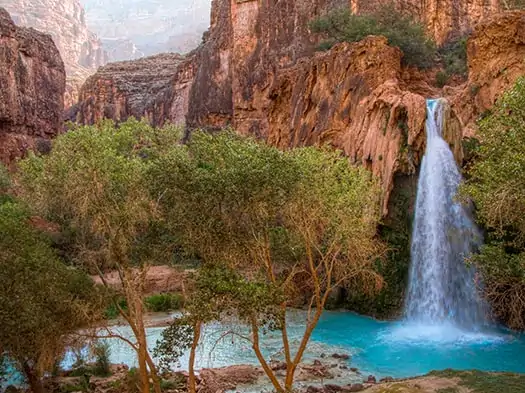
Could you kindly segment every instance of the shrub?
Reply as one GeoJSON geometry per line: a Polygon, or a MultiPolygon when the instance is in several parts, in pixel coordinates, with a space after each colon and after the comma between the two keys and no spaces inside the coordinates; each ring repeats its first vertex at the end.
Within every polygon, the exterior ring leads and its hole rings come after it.
{"type": "Polygon", "coordinates": [[[444,65],[445,71],[448,76],[454,75],[458,75],[462,77],[466,77],[468,72],[467,57],[467,45],[468,35],[460,37],[446,44],[439,49],[438,53],[444,65]]]}
{"type": "Polygon", "coordinates": [[[140,392],[141,381],[140,380],[140,375],[137,368],[133,367],[134,368],[129,369],[124,379],[125,392],[129,393],[136,393],[140,392]]]}
{"type": "Polygon", "coordinates": [[[95,344],[93,349],[93,353],[95,357],[95,363],[93,369],[93,375],[101,377],[108,377],[111,373],[110,368],[111,364],[110,360],[111,348],[108,342],[103,341],[95,344]]]}
{"type": "MultiPolygon", "coordinates": [[[[114,303],[111,303],[106,309],[104,313],[105,318],[108,319],[115,319],[120,315],[119,311],[117,307],[114,303]]],[[[123,298],[122,298],[117,301],[117,302],[119,306],[120,307],[124,310],[128,309],[127,305],[127,301],[123,298]]]]}
{"type": "Polygon", "coordinates": [[[441,88],[442,87],[446,84],[449,78],[449,74],[443,71],[439,71],[436,75],[436,85],[441,88]]]}
{"type": "Polygon", "coordinates": [[[169,311],[176,310],[180,309],[183,305],[183,295],[176,293],[166,293],[162,294],[158,294],[150,296],[145,299],[145,304],[148,311],[155,312],[164,312],[169,311]]]}
{"type": "Polygon", "coordinates": [[[347,7],[334,10],[315,20],[310,25],[313,32],[323,34],[327,40],[321,42],[320,47],[325,49],[330,47],[337,42],[357,42],[370,35],[381,35],[387,38],[390,45],[399,47],[404,53],[403,60],[404,64],[425,68],[430,66],[433,62],[436,52],[435,44],[426,35],[424,26],[416,21],[410,16],[395,9],[394,5],[386,5],[368,14],[360,15],[353,14],[347,7]]]}

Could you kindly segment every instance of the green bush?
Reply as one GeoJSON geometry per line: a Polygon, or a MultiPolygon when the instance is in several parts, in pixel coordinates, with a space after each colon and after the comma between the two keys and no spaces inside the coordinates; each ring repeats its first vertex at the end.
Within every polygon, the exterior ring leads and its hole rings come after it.
{"type": "Polygon", "coordinates": [[[436,75],[436,85],[441,88],[442,87],[446,84],[449,78],[449,74],[447,72],[443,71],[439,71],[436,75]]]}
{"type": "Polygon", "coordinates": [[[458,75],[466,78],[468,72],[467,55],[467,44],[468,36],[463,36],[446,44],[440,48],[438,52],[444,64],[445,70],[448,75],[458,75]]]}
{"type": "Polygon", "coordinates": [[[357,42],[371,35],[381,35],[387,38],[390,45],[399,47],[404,53],[403,60],[404,64],[425,68],[433,64],[436,53],[436,47],[432,40],[427,37],[423,25],[417,22],[410,16],[395,9],[394,5],[388,5],[368,14],[358,15],[352,14],[350,10],[345,7],[334,10],[315,20],[310,25],[313,32],[323,34],[326,39],[319,45],[323,49],[328,49],[337,42],[357,42]]]}
{"type": "Polygon", "coordinates": [[[379,229],[379,236],[387,245],[388,252],[385,260],[378,260],[375,264],[375,270],[384,278],[384,285],[378,293],[368,294],[360,288],[354,288],[347,292],[344,307],[353,311],[381,319],[390,319],[399,317],[402,312],[405,296],[405,291],[408,284],[408,278],[410,263],[410,240],[412,224],[412,217],[411,213],[415,201],[417,189],[417,182],[414,178],[401,176],[395,180],[394,189],[390,197],[389,214],[379,229]]]}
{"type": "Polygon", "coordinates": [[[150,296],[145,299],[145,304],[148,311],[155,312],[163,312],[177,310],[183,307],[183,295],[176,293],[164,293],[150,296]]]}
{"type": "Polygon", "coordinates": [[[140,376],[139,372],[137,368],[133,367],[133,368],[129,369],[124,379],[125,392],[130,393],[136,393],[140,392],[140,388],[141,384],[140,380],[140,376]]]}
{"type": "MultiPolygon", "coordinates": [[[[115,319],[120,315],[117,306],[112,302],[106,309],[104,313],[105,318],[108,319],[115,319]]],[[[122,298],[117,301],[119,308],[120,306],[123,310],[127,310],[127,301],[123,298],[122,298]]]]}
{"type": "Polygon", "coordinates": [[[525,330],[525,152],[525,78],[520,78],[512,89],[504,94],[494,107],[479,123],[479,139],[482,143],[475,147],[473,162],[468,171],[468,180],[461,190],[462,195],[472,198],[478,210],[478,220],[486,230],[486,244],[478,255],[473,256],[472,261],[478,268],[484,280],[483,290],[486,297],[490,302],[496,318],[515,329],[525,330]]]}
{"type": "Polygon", "coordinates": [[[111,375],[110,368],[111,364],[110,360],[111,348],[108,342],[104,341],[95,344],[93,349],[93,353],[95,357],[95,363],[92,370],[94,376],[105,377],[111,375]]]}

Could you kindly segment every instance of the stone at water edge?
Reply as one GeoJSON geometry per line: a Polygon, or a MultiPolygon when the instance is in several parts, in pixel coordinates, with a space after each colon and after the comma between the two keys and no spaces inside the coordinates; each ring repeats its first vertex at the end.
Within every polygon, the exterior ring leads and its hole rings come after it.
{"type": "Polygon", "coordinates": [[[350,387],[345,391],[350,392],[359,392],[365,389],[364,385],[359,383],[357,383],[350,385],[350,387]]]}
{"type": "Polygon", "coordinates": [[[370,374],[367,378],[366,383],[372,384],[376,384],[377,382],[377,380],[375,376],[371,375],[370,374]]]}

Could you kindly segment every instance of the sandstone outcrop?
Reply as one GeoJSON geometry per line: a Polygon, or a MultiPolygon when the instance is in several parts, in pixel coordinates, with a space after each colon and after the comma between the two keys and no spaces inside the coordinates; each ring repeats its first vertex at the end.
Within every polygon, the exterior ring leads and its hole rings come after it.
{"type": "Polygon", "coordinates": [[[273,3],[250,0],[246,1],[234,1],[215,0],[212,4],[211,26],[207,40],[199,50],[196,59],[198,66],[190,97],[191,103],[187,119],[189,127],[221,127],[231,123],[240,132],[263,137],[267,136],[266,110],[270,103],[268,93],[277,72],[296,63],[298,59],[313,54],[317,43],[308,28],[309,21],[334,7],[346,5],[348,0],[285,0],[273,3]]]}
{"type": "Polygon", "coordinates": [[[176,54],[162,54],[137,60],[112,63],[100,68],[97,73],[90,77],[82,87],[79,97],[79,103],[72,115],[72,119],[84,124],[92,124],[104,118],[109,118],[122,122],[131,116],[138,118],[146,117],[153,125],[159,125],[168,120],[175,124],[182,124],[187,111],[189,91],[193,80],[193,71],[194,67],[192,59],[176,54]]]}
{"type": "MultiPolygon", "coordinates": [[[[160,265],[158,266],[152,266],[148,268],[146,275],[144,291],[147,294],[170,293],[175,293],[175,292],[184,294],[187,288],[192,285],[191,271],[181,271],[165,265],[160,265]]],[[[112,287],[119,289],[121,285],[120,277],[116,271],[105,273],[104,278],[107,284],[112,287]]],[[[102,284],[102,279],[97,275],[91,277],[98,284],[102,284]]]]}
{"type": "MultiPolygon", "coordinates": [[[[350,160],[368,168],[381,179],[384,193],[383,213],[388,214],[388,202],[396,177],[415,174],[424,151],[425,98],[445,96],[451,104],[447,111],[448,121],[445,137],[452,147],[457,161],[463,160],[462,136],[472,134],[477,116],[493,104],[495,99],[523,72],[523,12],[510,12],[484,18],[489,14],[498,10],[499,4],[473,2],[467,6],[456,7],[450,23],[444,23],[450,10],[436,10],[432,1],[426,8],[409,0],[398,3],[423,19],[430,21],[443,40],[450,38],[451,31],[460,34],[482,19],[469,41],[468,50],[470,75],[467,84],[442,89],[432,86],[436,71],[425,72],[404,68],[401,63],[401,51],[389,46],[383,37],[370,37],[356,44],[340,44],[325,53],[315,52],[317,39],[308,29],[308,22],[331,8],[348,4],[348,0],[282,0],[273,4],[252,0],[215,0],[212,4],[211,26],[200,47],[179,64],[172,60],[173,69],[179,76],[164,79],[169,88],[150,91],[147,83],[135,84],[137,90],[131,93],[120,86],[128,86],[133,79],[132,72],[117,83],[113,82],[109,66],[106,75],[99,71],[84,87],[77,120],[89,123],[106,116],[119,120],[131,115],[138,117],[147,116],[155,125],[167,120],[180,122],[185,119],[188,129],[233,126],[239,133],[257,136],[281,148],[327,143],[343,150],[350,160]],[[126,101],[138,95],[140,104],[129,110],[126,101]],[[114,105],[110,111],[104,101],[114,105]]],[[[351,3],[365,12],[365,4],[351,3]]]]}
{"type": "Polygon", "coordinates": [[[467,48],[469,69],[468,82],[459,88],[444,89],[444,95],[449,98],[460,120],[466,136],[475,135],[475,123],[478,117],[491,108],[502,93],[511,87],[519,76],[525,75],[525,11],[513,11],[494,16],[485,20],[479,24],[469,40],[467,48]]]}
{"type": "Polygon", "coordinates": [[[50,36],[32,29],[16,27],[6,9],[0,8],[0,161],[9,164],[17,158],[22,157],[28,148],[39,148],[47,140],[59,133],[62,128],[62,115],[64,104],[63,97],[65,89],[65,74],[64,65],[58,50],[50,36]]]}
{"type": "Polygon", "coordinates": [[[10,12],[15,23],[20,26],[31,27],[51,35],[64,61],[67,75],[67,87],[65,97],[65,106],[68,107],[77,101],[78,91],[84,80],[99,67],[107,62],[107,56],[102,48],[100,40],[87,28],[84,10],[78,0],[0,0],[0,7],[4,7],[10,12]]]}

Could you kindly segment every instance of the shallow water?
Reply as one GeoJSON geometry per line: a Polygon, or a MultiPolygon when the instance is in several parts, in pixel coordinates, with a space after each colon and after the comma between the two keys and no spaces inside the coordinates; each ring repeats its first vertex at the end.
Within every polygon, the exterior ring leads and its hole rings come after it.
{"type": "Polygon", "coordinates": [[[314,335],[314,339],[328,344],[335,344],[352,350],[354,354],[352,362],[359,369],[378,376],[408,377],[425,374],[432,370],[451,368],[458,369],[477,369],[487,371],[502,371],[525,372],[525,336],[513,334],[507,331],[497,330],[473,333],[464,331],[452,326],[427,326],[412,324],[405,322],[379,322],[369,318],[350,313],[332,313],[325,314],[314,335]]]}
{"type": "MultiPolygon", "coordinates": [[[[306,357],[307,360],[327,354],[344,352],[353,355],[349,365],[359,368],[363,374],[373,374],[379,377],[389,376],[398,377],[405,377],[425,374],[432,370],[449,368],[462,369],[476,369],[488,371],[502,371],[525,372],[525,336],[514,334],[504,330],[496,330],[473,333],[465,332],[453,326],[432,326],[412,325],[405,322],[380,322],[370,318],[347,312],[325,312],[313,335],[306,357]]],[[[226,331],[232,329],[240,335],[248,332],[235,325],[217,325],[206,327],[204,334],[204,339],[198,353],[197,367],[217,367],[234,364],[258,364],[249,344],[234,334],[229,334],[217,343],[218,338],[226,331]]],[[[134,365],[134,354],[126,345],[118,341],[112,341],[112,361],[134,365]]],[[[264,352],[268,356],[276,359],[280,358],[280,335],[272,331],[264,337],[264,352]]],[[[304,330],[303,323],[305,316],[304,312],[293,312],[290,318],[289,327],[289,334],[295,344],[304,330]]],[[[148,329],[148,341],[153,348],[163,328],[148,329]]],[[[182,358],[180,368],[186,368],[187,358],[182,358]]],[[[124,327],[119,330],[124,334],[129,334],[129,329],[124,327]]]]}

